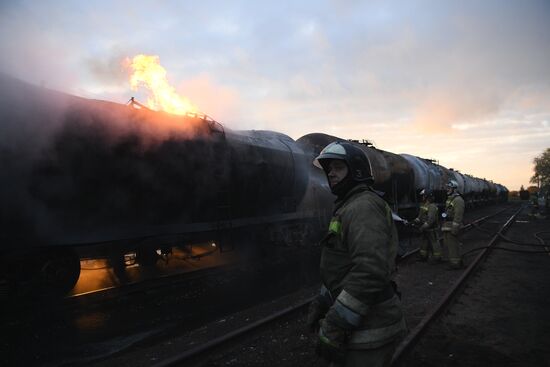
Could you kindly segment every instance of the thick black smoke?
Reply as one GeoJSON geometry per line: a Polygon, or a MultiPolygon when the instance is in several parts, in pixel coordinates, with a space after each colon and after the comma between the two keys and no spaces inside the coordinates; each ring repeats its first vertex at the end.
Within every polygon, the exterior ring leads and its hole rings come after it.
{"type": "Polygon", "coordinates": [[[107,102],[88,100],[32,86],[0,75],[0,216],[2,243],[13,246],[96,241],[148,232],[146,228],[162,224],[166,226],[186,221],[193,217],[200,218],[203,205],[214,199],[217,188],[215,178],[225,176],[228,165],[224,158],[224,142],[212,134],[205,121],[142,110],[107,102]]]}

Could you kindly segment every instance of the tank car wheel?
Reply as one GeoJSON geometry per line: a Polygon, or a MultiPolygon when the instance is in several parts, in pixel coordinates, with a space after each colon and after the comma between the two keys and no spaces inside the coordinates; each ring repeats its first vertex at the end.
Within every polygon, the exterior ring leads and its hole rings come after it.
{"type": "Polygon", "coordinates": [[[54,250],[43,254],[41,263],[39,269],[39,280],[42,284],[46,292],[62,293],[63,294],[69,292],[76,284],[80,275],[80,259],[74,251],[68,250],[54,250]]]}

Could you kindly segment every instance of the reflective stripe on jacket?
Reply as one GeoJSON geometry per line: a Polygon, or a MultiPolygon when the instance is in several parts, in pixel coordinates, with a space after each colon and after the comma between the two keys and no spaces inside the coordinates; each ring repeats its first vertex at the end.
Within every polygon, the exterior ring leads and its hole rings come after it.
{"type": "Polygon", "coordinates": [[[447,220],[451,220],[460,224],[462,224],[463,220],[465,205],[463,198],[457,192],[447,199],[446,204],[446,208],[447,220]]]}

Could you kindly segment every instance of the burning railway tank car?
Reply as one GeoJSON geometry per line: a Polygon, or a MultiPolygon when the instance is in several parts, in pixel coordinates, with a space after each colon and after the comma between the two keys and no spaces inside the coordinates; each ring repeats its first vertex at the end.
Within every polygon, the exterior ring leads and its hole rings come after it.
{"type": "MultiPolygon", "coordinates": [[[[330,193],[324,173],[312,165],[312,161],[327,144],[345,139],[318,133],[308,134],[295,141],[286,135],[270,131],[233,131],[204,116],[179,116],[104,101],[85,99],[37,87],[0,75],[0,156],[3,168],[0,172],[0,224],[1,278],[15,281],[38,278],[43,285],[68,290],[76,283],[80,270],[80,257],[121,255],[132,250],[143,263],[156,258],[156,250],[192,241],[215,239],[223,245],[225,237],[234,233],[241,235],[260,234],[272,237],[293,235],[300,242],[322,234],[330,218],[334,196],[330,193]]],[[[396,154],[377,149],[367,143],[354,141],[371,161],[375,181],[374,185],[396,214],[409,219],[416,217],[419,204],[418,192],[423,188],[431,188],[441,204],[445,199],[446,184],[451,177],[459,182],[459,190],[472,205],[508,197],[506,188],[446,168],[428,160],[405,154],[396,154]]]]}
{"type": "Polygon", "coordinates": [[[72,288],[79,276],[79,257],[119,254],[134,250],[144,262],[154,256],[157,249],[191,241],[220,238],[232,233],[256,231],[269,234],[286,229],[301,233],[320,233],[328,219],[332,197],[323,176],[312,165],[312,152],[307,153],[293,140],[284,134],[268,131],[232,131],[204,116],[179,116],[108,102],[81,98],[33,86],[5,77],[0,92],[0,120],[3,130],[0,145],[3,168],[0,174],[1,224],[2,278],[18,280],[32,278],[65,290],[72,288]]]}

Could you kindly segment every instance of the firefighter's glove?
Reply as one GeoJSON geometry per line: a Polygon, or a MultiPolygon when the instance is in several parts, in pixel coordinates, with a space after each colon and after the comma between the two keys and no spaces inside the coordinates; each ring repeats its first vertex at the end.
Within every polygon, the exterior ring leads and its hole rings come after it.
{"type": "Polygon", "coordinates": [[[321,295],[319,295],[310,303],[307,318],[307,326],[309,331],[313,332],[317,332],[320,326],[319,321],[324,318],[330,307],[329,301],[321,295]]]}
{"type": "Polygon", "coordinates": [[[345,354],[346,346],[352,332],[357,326],[357,325],[351,323],[339,314],[335,307],[331,307],[325,318],[320,321],[319,339],[316,350],[317,354],[325,360],[338,364],[342,364],[345,359],[345,354]]]}
{"type": "Polygon", "coordinates": [[[316,353],[322,358],[329,362],[333,362],[337,364],[343,364],[345,360],[345,346],[350,333],[336,325],[329,323],[326,319],[322,319],[320,323],[319,338],[316,348],[316,353]]]}

